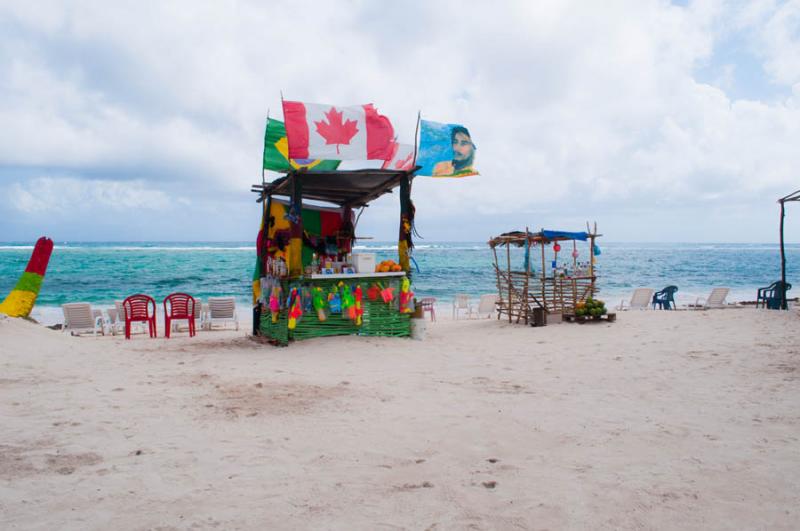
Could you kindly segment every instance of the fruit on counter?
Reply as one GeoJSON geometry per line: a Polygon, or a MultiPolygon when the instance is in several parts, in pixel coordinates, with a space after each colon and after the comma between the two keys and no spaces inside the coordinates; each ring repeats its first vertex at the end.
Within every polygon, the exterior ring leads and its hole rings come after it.
{"type": "Polygon", "coordinates": [[[379,263],[376,267],[376,272],[403,272],[402,266],[393,260],[389,259],[390,260],[385,260],[379,263]]]}
{"type": "Polygon", "coordinates": [[[575,311],[575,315],[579,317],[585,316],[598,317],[607,313],[607,310],[603,301],[589,297],[584,301],[576,303],[575,311]]]}

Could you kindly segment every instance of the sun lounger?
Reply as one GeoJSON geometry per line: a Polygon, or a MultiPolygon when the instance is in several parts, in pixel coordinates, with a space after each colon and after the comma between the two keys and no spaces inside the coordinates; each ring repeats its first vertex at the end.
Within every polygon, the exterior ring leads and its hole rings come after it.
{"type": "Polygon", "coordinates": [[[649,288],[636,288],[634,291],[629,303],[628,303],[626,308],[626,303],[623,299],[617,309],[618,310],[630,309],[633,310],[644,310],[648,309],[652,299],[653,294],[653,290],[649,288]]]}
{"type": "MultiPolygon", "coordinates": [[[[203,304],[201,298],[195,298],[195,330],[202,330],[205,325],[204,318],[205,312],[203,309],[203,304]]],[[[172,331],[181,331],[188,330],[188,320],[179,320],[177,321],[172,321],[171,328],[172,331]]]]}
{"type": "Polygon", "coordinates": [[[105,335],[104,319],[101,310],[92,310],[90,303],[68,303],[62,305],[64,317],[64,323],[63,332],[68,332],[74,335],[91,332],[95,337],[99,331],[103,335],[105,335]]]}
{"type": "Polygon", "coordinates": [[[215,324],[221,324],[224,326],[228,323],[233,323],[237,331],[239,328],[239,322],[234,297],[210,297],[208,300],[207,310],[205,314],[205,325],[207,330],[211,330],[215,324]]]}
{"type": "Polygon", "coordinates": [[[716,288],[713,288],[709,296],[705,299],[701,297],[698,297],[694,305],[690,305],[691,308],[696,309],[702,309],[721,308],[726,306],[725,300],[730,290],[729,288],[723,287],[716,288]]]}
{"type": "Polygon", "coordinates": [[[490,318],[496,315],[496,305],[499,298],[497,294],[485,294],[480,297],[478,308],[476,312],[478,317],[486,316],[490,318]]]}

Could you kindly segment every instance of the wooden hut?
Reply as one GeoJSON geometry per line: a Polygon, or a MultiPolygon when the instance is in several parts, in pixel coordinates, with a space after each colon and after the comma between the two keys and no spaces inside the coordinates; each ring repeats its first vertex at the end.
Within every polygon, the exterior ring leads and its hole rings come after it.
{"type": "Polygon", "coordinates": [[[415,169],[410,171],[380,169],[319,171],[295,170],[273,181],[252,187],[263,207],[261,229],[257,240],[258,260],[254,281],[254,332],[284,346],[290,341],[322,336],[356,334],[366,336],[410,336],[409,286],[410,282],[409,259],[414,212],[410,194],[415,169]],[[382,195],[391,193],[399,188],[400,209],[399,224],[398,263],[395,271],[376,272],[374,264],[359,262],[359,255],[352,253],[357,221],[356,211],[382,195]],[[358,309],[346,303],[358,301],[358,309]]]}
{"type": "Polygon", "coordinates": [[[596,294],[598,290],[594,256],[599,252],[595,241],[600,235],[595,232],[574,232],[547,230],[532,233],[527,230],[510,232],[490,239],[488,243],[493,252],[498,294],[498,316],[507,316],[509,322],[513,321],[534,324],[534,314],[539,310],[549,313],[557,313],[574,316],[577,304],[596,294]],[[588,242],[588,253],[584,260],[579,260],[578,242],[588,242]],[[522,261],[512,259],[511,247],[523,248],[525,252],[522,261]]]}

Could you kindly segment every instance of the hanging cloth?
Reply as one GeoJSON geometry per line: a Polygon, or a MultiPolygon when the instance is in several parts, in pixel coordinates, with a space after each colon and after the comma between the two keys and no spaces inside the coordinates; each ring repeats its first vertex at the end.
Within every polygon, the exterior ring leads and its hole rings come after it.
{"type": "Polygon", "coordinates": [[[530,239],[526,237],[525,243],[524,266],[524,270],[526,273],[530,271],[530,239]]]}

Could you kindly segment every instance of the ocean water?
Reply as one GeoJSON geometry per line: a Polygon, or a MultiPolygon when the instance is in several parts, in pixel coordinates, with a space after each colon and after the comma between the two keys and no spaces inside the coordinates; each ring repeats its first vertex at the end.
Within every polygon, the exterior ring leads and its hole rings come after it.
{"type": "MultiPolygon", "coordinates": [[[[255,249],[251,242],[198,242],[186,243],[164,242],[108,242],[102,243],[56,242],[34,315],[46,322],[57,322],[60,317],[59,305],[68,302],[86,301],[99,306],[112,306],[114,300],[139,292],[150,294],[159,302],[170,292],[183,291],[205,299],[211,296],[234,295],[244,308],[251,301],[251,280],[255,262],[255,249]]],[[[600,298],[616,305],[636,287],[659,289],[671,284],[679,286],[678,303],[693,303],[699,296],[706,297],[713,286],[731,287],[730,300],[755,300],[756,289],[780,278],[780,260],[778,244],[703,244],[609,243],[600,241],[601,252],[596,267],[599,278],[600,298]]],[[[418,297],[431,296],[446,305],[456,292],[476,295],[495,292],[492,252],[484,242],[458,243],[418,241],[413,255],[419,268],[413,279],[413,289],[418,297]]],[[[0,298],[13,288],[31,253],[32,244],[0,243],[0,298]]],[[[789,244],[786,250],[788,280],[800,289],[800,244],[789,244]]],[[[396,243],[370,242],[355,249],[378,254],[376,259],[396,258],[396,243]]],[[[523,249],[512,249],[511,258],[515,268],[523,268],[523,249]]],[[[579,260],[588,260],[588,244],[578,242],[579,260]]],[[[571,262],[572,245],[566,244],[559,255],[571,262]]],[[[535,268],[540,268],[541,256],[536,248],[531,256],[535,268]]],[[[552,261],[552,250],[548,249],[547,259],[552,261]]]]}

